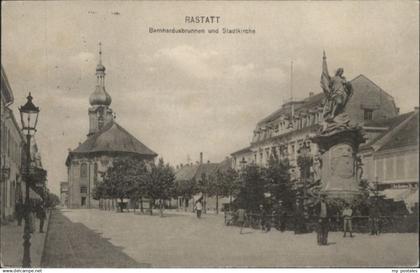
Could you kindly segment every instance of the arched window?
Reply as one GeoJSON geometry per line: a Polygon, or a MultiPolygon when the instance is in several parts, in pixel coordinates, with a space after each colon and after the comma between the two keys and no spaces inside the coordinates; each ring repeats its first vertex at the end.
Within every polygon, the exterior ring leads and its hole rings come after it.
{"type": "Polygon", "coordinates": [[[98,165],[96,161],[94,164],[94,183],[98,182],[97,181],[98,173],[98,165]]]}
{"type": "Polygon", "coordinates": [[[81,165],[80,174],[81,177],[87,177],[87,165],[86,163],[82,163],[81,165]]]}

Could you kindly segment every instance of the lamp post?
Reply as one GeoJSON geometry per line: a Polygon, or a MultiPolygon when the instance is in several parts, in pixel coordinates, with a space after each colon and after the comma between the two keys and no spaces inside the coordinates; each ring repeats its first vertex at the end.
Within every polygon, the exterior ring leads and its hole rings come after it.
{"type": "Polygon", "coordinates": [[[309,178],[310,167],[312,163],[312,158],[310,152],[310,142],[307,140],[305,140],[302,146],[299,150],[299,158],[298,163],[300,166],[301,175],[301,179],[303,187],[303,203],[304,215],[307,216],[307,181],[309,178]]]}
{"type": "Polygon", "coordinates": [[[31,267],[30,247],[31,229],[29,221],[31,210],[30,200],[29,196],[30,186],[30,165],[31,157],[30,152],[31,136],[35,134],[39,111],[39,107],[37,107],[33,104],[32,99],[31,93],[29,93],[26,104],[19,108],[21,118],[22,126],[22,130],[24,134],[26,133],[27,146],[26,147],[26,164],[24,174],[25,172],[25,201],[24,212],[25,218],[24,233],[23,237],[24,241],[23,246],[24,246],[23,261],[22,265],[25,269],[31,267]]]}

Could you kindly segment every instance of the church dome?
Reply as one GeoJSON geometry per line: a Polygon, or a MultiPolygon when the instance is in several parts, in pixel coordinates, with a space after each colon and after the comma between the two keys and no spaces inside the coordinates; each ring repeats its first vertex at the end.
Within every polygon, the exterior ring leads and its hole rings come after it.
{"type": "Polygon", "coordinates": [[[99,71],[104,72],[105,70],[105,66],[102,65],[102,63],[99,63],[96,68],[96,71],[99,72],[99,71]]]}
{"type": "Polygon", "coordinates": [[[89,99],[90,105],[94,106],[95,105],[104,105],[108,106],[111,104],[112,100],[111,96],[107,93],[104,86],[97,85],[94,92],[90,95],[89,99]]]}

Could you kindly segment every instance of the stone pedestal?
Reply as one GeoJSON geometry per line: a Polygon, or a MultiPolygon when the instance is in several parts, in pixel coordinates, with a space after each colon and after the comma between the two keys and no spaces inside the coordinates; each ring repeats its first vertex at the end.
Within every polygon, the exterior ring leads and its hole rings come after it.
{"type": "Polygon", "coordinates": [[[351,202],[353,200],[360,194],[359,185],[360,182],[358,172],[357,155],[359,144],[365,142],[361,127],[354,127],[348,129],[327,134],[319,134],[312,138],[313,142],[318,144],[321,155],[322,162],[321,169],[321,181],[322,187],[321,192],[326,194],[330,198],[337,198],[342,199],[347,202],[351,202]]]}

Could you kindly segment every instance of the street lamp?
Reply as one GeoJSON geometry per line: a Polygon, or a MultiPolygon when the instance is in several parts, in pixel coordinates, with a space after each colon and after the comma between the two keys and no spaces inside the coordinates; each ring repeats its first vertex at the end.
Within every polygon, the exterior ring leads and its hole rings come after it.
{"type": "Polygon", "coordinates": [[[303,206],[305,215],[307,215],[307,181],[309,178],[310,167],[312,163],[312,157],[310,151],[310,144],[309,140],[305,140],[302,145],[299,149],[299,157],[298,164],[300,167],[301,175],[301,179],[303,186],[303,206]]]}
{"type": "Polygon", "coordinates": [[[37,107],[33,104],[32,99],[31,93],[29,93],[26,104],[19,108],[21,118],[22,126],[22,130],[24,134],[26,133],[27,144],[26,149],[26,157],[27,157],[25,169],[25,189],[26,187],[25,196],[25,212],[24,210],[25,218],[24,233],[23,237],[24,241],[23,267],[27,268],[31,267],[30,248],[31,228],[29,224],[29,220],[31,209],[29,197],[30,183],[30,165],[31,157],[30,152],[31,136],[35,134],[39,111],[39,107],[37,107]]]}

